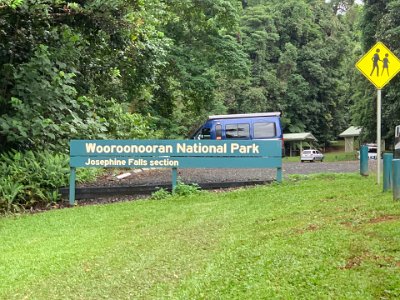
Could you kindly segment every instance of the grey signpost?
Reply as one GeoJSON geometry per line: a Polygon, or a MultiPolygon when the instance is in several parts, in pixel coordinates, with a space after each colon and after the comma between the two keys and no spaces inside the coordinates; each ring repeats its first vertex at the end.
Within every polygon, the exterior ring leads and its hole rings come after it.
{"type": "Polygon", "coordinates": [[[381,164],[381,143],[382,145],[381,138],[381,106],[382,108],[381,101],[381,89],[377,89],[377,181],[378,185],[380,184],[381,164]]]}
{"type": "Polygon", "coordinates": [[[400,70],[400,60],[381,42],[377,42],[367,53],[362,56],[356,64],[357,69],[377,88],[377,183],[380,184],[381,168],[381,126],[381,93],[382,89],[400,70]]]}

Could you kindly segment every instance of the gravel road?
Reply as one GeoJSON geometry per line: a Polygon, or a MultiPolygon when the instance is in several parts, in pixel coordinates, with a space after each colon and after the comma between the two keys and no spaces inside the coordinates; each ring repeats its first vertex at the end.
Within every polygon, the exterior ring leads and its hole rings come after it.
{"type": "MultiPolygon", "coordinates": [[[[230,182],[231,181],[263,181],[275,179],[276,174],[276,169],[179,169],[178,171],[181,179],[186,183],[230,182]]],[[[115,176],[108,174],[104,176],[99,180],[92,184],[85,184],[85,186],[107,186],[130,185],[150,185],[167,183],[171,183],[171,169],[158,169],[154,170],[147,170],[141,171],[130,170],[126,171],[120,170],[119,174],[128,172],[132,174],[124,179],[117,179],[115,176]]],[[[359,161],[347,161],[343,162],[322,162],[308,163],[292,162],[283,164],[283,174],[284,178],[292,174],[332,173],[354,173],[359,172],[359,161]]],[[[376,161],[370,161],[369,166],[370,172],[374,172],[376,168],[376,161]]]]}

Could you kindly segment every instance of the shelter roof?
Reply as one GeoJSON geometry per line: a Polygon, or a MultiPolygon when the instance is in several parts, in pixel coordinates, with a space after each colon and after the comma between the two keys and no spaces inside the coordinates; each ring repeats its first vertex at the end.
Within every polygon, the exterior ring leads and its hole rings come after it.
{"type": "Polygon", "coordinates": [[[346,129],[346,130],[339,134],[340,137],[354,137],[359,136],[362,130],[362,127],[352,126],[346,129]]]}
{"type": "Polygon", "coordinates": [[[313,135],[312,133],[308,132],[305,132],[301,133],[289,133],[283,134],[283,137],[285,141],[317,141],[317,140],[313,135]]]}

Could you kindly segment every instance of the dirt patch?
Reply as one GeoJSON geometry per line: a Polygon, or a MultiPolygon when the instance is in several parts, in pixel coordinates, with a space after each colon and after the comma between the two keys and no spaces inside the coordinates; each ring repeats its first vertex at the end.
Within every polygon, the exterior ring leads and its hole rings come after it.
{"type": "Polygon", "coordinates": [[[344,267],[341,267],[341,269],[351,269],[360,266],[364,258],[362,257],[364,256],[356,256],[348,259],[344,267]]]}
{"type": "Polygon", "coordinates": [[[396,215],[386,215],[382,216],[372,219],[369,220],[368,223],[373,223],[371,224],[385,222],[391,221],[398,220],[400,219],[400,216],[396,215]]]}
{"type": "MultiPolygon", "coordinates": [[[[360,255],[350,257],[346,262],[345,266],[341,267],[340,269],[346,270],[355,268],[361,265],[362,263],[367,261],[376,263],[381,268],[389,266],[393,266],[394,261],[394,257],[390,256],[381,256],[372,254],[368,252],[365,252],[360,255]]],[[[398,268],[400,264],[400,262],[396,262],[395,264],[398,268]]]]}
{"type": "MultiPolygon", "coordinates": [[[[375,224],[385,222],[395,221],[400,220],[400,216],[398,215],[385,215],[370,219],[368,218],[366,213],[362,214],[363,218],[357,219],[344,221],[340,222],[340,224],[348,228],[352,228],[353,229],[358,226],[366,224],[375,224]]],[[[356,212],[357,210],[358,209],[354,208],[349,211],[353,212],[356,212]]]]}
{"type": "Polygon", "coordinates": [[[353,227],[353,223],[349,221],[343,221],[345,222],[340,222],[340,224],[346,227],[351,228],[353,227]]]}
{"type": "Polygon", "coordinates": [[[294,229],[295,234],[303,234],[307,232],[310,232],[319,230],[321,228],[318,225],[314,224],[310,224],[305,228],[298,229],[294,229]]]}

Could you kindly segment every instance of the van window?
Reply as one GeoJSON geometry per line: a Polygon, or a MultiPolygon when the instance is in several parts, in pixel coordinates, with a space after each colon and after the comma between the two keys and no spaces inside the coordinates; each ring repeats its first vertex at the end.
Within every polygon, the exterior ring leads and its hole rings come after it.
{"type": "Polygon", "coordinates": [[[203,128],[201,132],[201,134],[199,138],[200,139],[211,139],[211,129],[209,128],[203,128]]]}
{"type": "Polygon", "coordinates": [[[225,126],[226,134],[226,138],[229,139],[248,139],[250,136],[250,125],[248,124],[229,124],[225,126]]]}
{"type": "Polygon", "coordinates": [[[219,124],[215,126],[216,139],[218,140],[222,139],[222,125],[219,124]]]}
{"type": "Polygon", "coordinates": [[[276,132],[275,123],[273,122],[257,122],[259,123],[254,123],[254,137],[255,139],[260,138],[271,138],[276,136],[276,132]]]}

